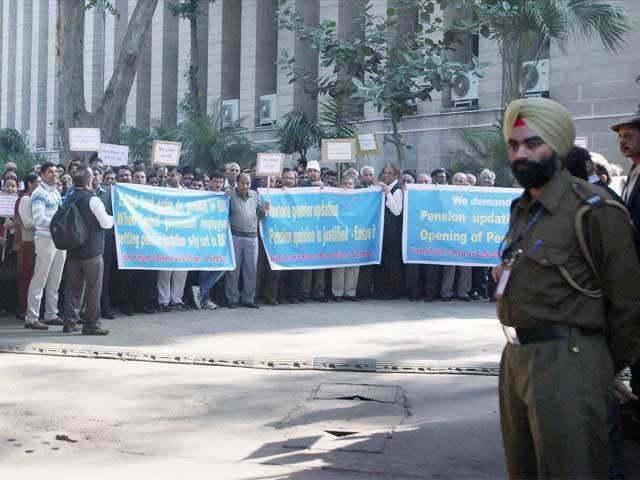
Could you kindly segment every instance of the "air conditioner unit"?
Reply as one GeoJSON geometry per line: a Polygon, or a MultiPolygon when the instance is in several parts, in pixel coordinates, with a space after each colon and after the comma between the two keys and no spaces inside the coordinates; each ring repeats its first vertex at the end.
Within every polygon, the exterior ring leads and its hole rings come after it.
{"type": "Polygon", "coordinates": [[[259,107],[259,126],[272,126],[276,124],[277,116],[277,98],[276,94],[266,95],[260,96],[259,107]]]}
{"type": "Polygon", "coordinates": [[[234,124],[238,122],[239,118],[239,100],[237,99],[222,101],[221,110],[221,114],[222,122],[223,126],[229,126],[234,124]]]}
{"type": "Polygon", "coordinates": [[[522,82],[527,84],[523,84],[526,96],[548,96],[549,88],[549,59],[541,59],[537,61],[528,61],[523,63],[522,74],[522,82]]]}
{"type": "Polygon", "coordinates": [[[451,80],[451,98],[453,107],[462,107],[476,105],[478,104],[479,91],[478,78],[474,73],[469,72],[467,73],[456,73],[451,80]]]}

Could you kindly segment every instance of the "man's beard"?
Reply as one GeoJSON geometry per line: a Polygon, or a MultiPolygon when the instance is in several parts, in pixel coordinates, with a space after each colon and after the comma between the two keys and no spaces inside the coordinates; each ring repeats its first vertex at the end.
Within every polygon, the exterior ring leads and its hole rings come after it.
{"type": "Polygon", "coordinates": [[[554,175],[558,168],[557,156],[555,152],[549,157],[546,157],[539,161],[535,161],[527,159],[520,159],[513,162],[510,166],[512,172],[515,178],[522,187],[527,190],[534,188],[540,188],[550,180],[554,175]]]}

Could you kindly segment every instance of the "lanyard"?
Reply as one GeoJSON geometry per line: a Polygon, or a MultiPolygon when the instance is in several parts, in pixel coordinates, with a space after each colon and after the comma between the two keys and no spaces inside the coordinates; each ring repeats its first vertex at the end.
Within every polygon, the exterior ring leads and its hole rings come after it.
{"type": "MultiPolygon", "coordinates": [[[[540,204],[537,210],[520,234],[503,250],[504,244],[504,238],[500,245],[498,250],[501,257],[503,260],[509,254],[516,244],[523,240],[523,239],[530,229],[536,224],[540,217],[542,212],[542,207],[540,204]]],[[[510,232],[511,231],[507,232],[507,238],[510,232]]]]}

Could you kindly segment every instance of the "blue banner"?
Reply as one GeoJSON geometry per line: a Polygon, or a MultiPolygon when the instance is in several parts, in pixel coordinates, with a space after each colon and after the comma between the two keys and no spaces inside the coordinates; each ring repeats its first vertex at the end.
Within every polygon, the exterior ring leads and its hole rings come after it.
{"type": "Polygon", "coordinates": [[[409,185],[404,197],[403,256],[404,263],[417,263],[468,266],[493,266],[499,263],[498,249],[509,228],[510,208],[511,202],[522,194],[522,189],[428,185],[409,185]]]}
{"type": "Polygon", "coordinates": [[[309,188],[271,189],[268,194],[266,189],[259,189],[263,205],[268,199],[270,206],[269,213],[261,224],[262,239],[272,270],[300,269],[314,269],[379,264],[381,259],[384,208],[383,195],[380,188],[349,190],[328,187],[322,188],[310,187],[309,188]]]}
{"type": "Polygon", "coordinates": [[[120,269],[167,270],[235,270],[235,259],[229,224],[229,202],[227,194],[211,192],[127,184],[117,184],[112,189],[112,194],[118,263],[120,269]]]}

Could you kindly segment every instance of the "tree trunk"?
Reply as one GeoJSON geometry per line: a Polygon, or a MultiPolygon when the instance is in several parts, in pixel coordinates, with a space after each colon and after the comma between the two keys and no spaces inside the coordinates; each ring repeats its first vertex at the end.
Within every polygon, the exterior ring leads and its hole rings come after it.
{"type": "Polygon", "coordinates": [[[84,95],[83,58],[84,32],[85,2],[76,0],[59,0],[59,6],[57,26],[59,69],[60,101],[60,115],[59,128],[61,161],[70,159],[68,129],[75,127],[89,127],[100,128],[102,143],[118,143],[121,125],[141,54],[144,39],[150,27],[158,0],[150,0],[138,1],[129,22],[111,79],[95,112],[87,113],[84,95]]]}
{"type": "Polygon", "coordinates": [[[199,116],[206,114],[206,105],[205,96],[201,89],[201,81],[200,64],[198,38],[197,15],[190,19],[190,65],[189,86],[193,104],[194,113],[199,116]]]}
{"type": "Polygon", "coordinates": [[[404,153],[403,146],[402,135],[399,131],[399,116],[395,112],[391,112],[391,119],[393,132],[392,136],[394,145],[396,149],[396,152],[398,164],[401,170],[404,169],[404,153]]]}

